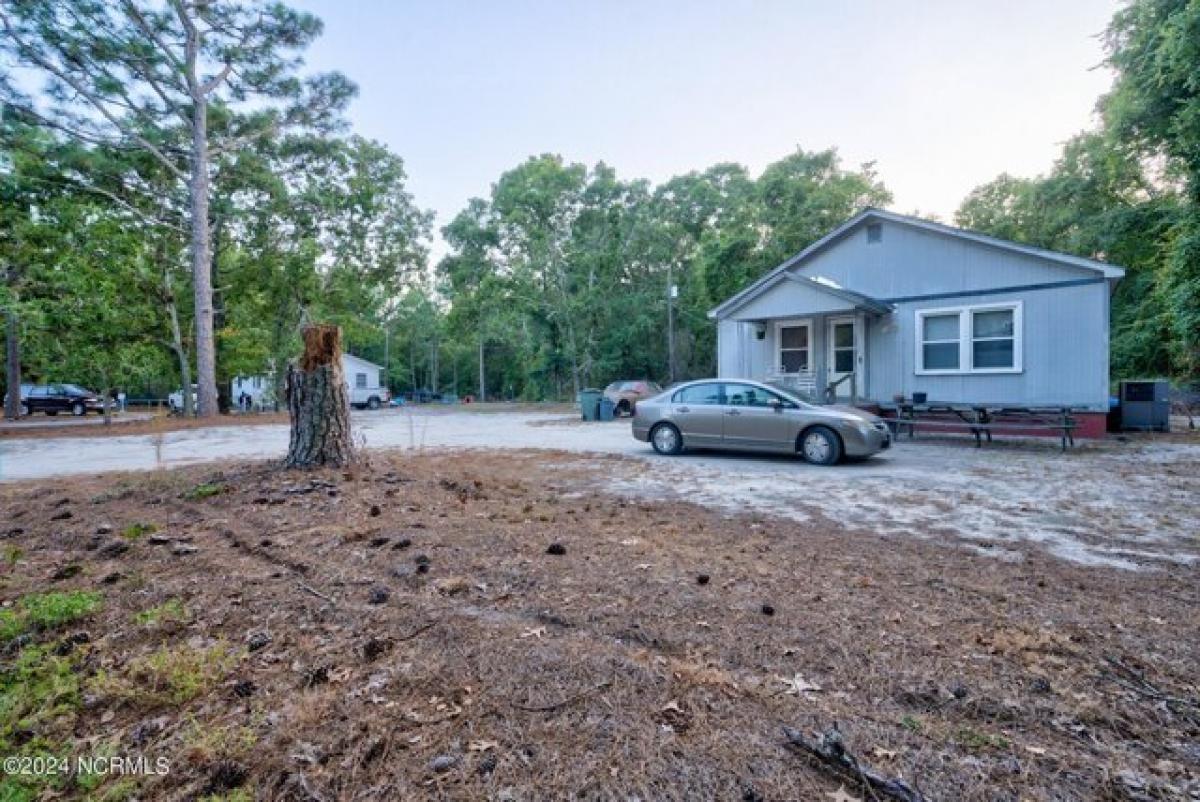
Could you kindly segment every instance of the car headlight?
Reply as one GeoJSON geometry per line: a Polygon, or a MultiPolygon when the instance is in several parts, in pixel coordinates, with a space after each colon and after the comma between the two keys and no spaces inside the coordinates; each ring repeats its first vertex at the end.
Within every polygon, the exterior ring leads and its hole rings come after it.
{"type": "Polygon", "coordinates": [[[863,421],[856,421],[854,425],[860,435],[864,438],[868,438],[872,435],[873,428],[870,423],[863,421]]]}

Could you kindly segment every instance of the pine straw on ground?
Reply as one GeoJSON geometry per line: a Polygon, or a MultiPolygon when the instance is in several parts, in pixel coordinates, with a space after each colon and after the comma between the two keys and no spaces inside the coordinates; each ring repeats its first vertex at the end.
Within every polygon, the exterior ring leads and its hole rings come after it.
{"type": "MultiPolygon", "coordinates": [[[[76,754],[98,749],[171,759],[170,774],[136,779],[140,799],[177,799],[242,792],[259,799],[825,799],[841,782],[784,747],[781,723],[812,732],[838,723],[849,747],[879,771],[904,778],[935,800],[1172,799],[1200,790],[1200,623],[1196,567],[1137,573],[1079,567],[1036,552],[1015,565],[944,544],[844,530],[831,520],[804,524],[753,516],[725,516],[693,505],[628,501],[595,492],[621,460],[533,452],[375,457],[354,472],[287,472],[260,463],[0,488],[3,545],[21,551],[0,585],[5,604],[35,590],[99,590],[104,606],[88,619],[36,639],[71,642],[84,691],[78,707],[41,726],[76,754]],[[223,654],[192,698],[169,693],[146,672],[150,655],[223,654]],[[169,608],[178,614],[148,621],[144,612],[169,608]],[[114,540],[130,547],[112,557],[114,540]]],[[[872,798],[844,779],[854,797],[872,798]]]]}

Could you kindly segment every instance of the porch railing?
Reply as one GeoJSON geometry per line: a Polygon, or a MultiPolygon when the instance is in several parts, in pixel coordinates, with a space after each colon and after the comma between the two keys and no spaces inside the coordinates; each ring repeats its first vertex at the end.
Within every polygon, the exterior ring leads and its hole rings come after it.
{"type": "Polygon", "coordinates": [[[840,378],[827,384],[825,390],[825,402],[828,404],[834,404],[837,400],[837,388],[848,380],[849,382],[849,401],[852,406],[858,403],[857,388],[857,380],[855,371],[844,375],[840,378]]]}
{"type": "Polygon", "coordinates": [[[787,372],[779,370],[770,372],[766,376],[767,381],[787,388],[803,396],[813,399],[817,398],[816,381],[815,373],[809,372],[787,372]]]}

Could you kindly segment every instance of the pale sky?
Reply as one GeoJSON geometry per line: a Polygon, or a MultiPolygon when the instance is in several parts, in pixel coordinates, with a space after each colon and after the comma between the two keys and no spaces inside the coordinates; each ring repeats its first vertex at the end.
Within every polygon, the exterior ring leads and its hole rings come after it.
{"type": "Polygon", "coordinates": [[[361,88],[348,113],[355,132],[384,142],[405,159],[417,202],[436,211],[440,228],[473,196],[485,196],[498,176],[531,155],[552,152],[590,165],[603,159],[624,178],[645,177],[657,181],[724,161],[742,162],[755,173],[799,146],[811,151],[836,145],[847,166],[871,160],[895,197],[895,211],[932,213],[949,222],[966,192],[1003,171],[1028,176],[1049,170],[1064,140],[1095,123],[1094,102],[1111,84],[1099,36],[1119,4],[1113,0],[1038,0],[869,2],[790,0],[476,0],[292,0],[325,20],[325,35],[308,51],[309,68],[342,70],[361,88]]]}

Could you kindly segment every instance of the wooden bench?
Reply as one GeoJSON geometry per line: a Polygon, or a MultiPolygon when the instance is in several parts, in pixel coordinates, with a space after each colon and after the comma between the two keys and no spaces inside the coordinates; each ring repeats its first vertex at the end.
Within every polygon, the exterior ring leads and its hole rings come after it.
{"type": "Polygon", "coordinates": [[[898,438],[902,429],[907,428],[911,440],[917,428],[947,431],[969,431],[975,438],[977,447],[981,447],[984,439],[992,443],[994,433],[1013,433],[1047,431],[1059,432],[1061,448],[1064,452],[1068,445],[1075,446],[1073,434],[1078,425],[1069,407],[1016,407],[1009,405],[912,404],[898,403],[881,407],[896,412],[896,418],[884,418],[898,438]]]}

